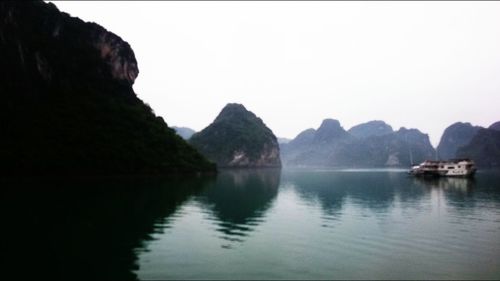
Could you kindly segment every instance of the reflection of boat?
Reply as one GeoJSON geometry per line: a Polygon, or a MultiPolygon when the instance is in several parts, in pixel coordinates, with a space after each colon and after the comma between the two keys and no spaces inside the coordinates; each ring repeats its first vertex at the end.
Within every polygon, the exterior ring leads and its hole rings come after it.
{"type": "Polygon", "coordinates": [[[446,161],[437,161],[427,160],[418,165],[413,166],[408,173],[415,176],[443,176],[466,177],[472,177],[477,170],[475,164],[472,160],[468,159],[453,159],[446,161]]]}
{"type": "Polygon", "coordinates": [[[456,177],[415,177],[415,183],[421,184],[427,187],[435,188],[452,191],[467,192],[473,189],[475,185],[475,182],[474,178],[456,177]]]}

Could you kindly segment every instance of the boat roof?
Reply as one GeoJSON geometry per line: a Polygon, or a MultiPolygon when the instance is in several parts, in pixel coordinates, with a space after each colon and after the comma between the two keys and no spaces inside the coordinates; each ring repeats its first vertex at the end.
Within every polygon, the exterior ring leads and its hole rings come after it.
{"type": "Polygon", "coordinates": [[[455,158],[457,159],[441,160],[426,160],[423,162],[435,164],[447,163],[451,163],[468,162],[474,162],[471,159],[467,158],[455,158]]]}

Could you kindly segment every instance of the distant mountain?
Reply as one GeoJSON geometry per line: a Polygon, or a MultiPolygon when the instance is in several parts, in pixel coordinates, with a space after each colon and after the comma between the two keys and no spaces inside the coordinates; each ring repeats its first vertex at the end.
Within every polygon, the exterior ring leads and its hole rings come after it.
{"type": "Polygon", "coordinates": [[[335,167],[372,167],[395,166],[409,166],[413,157],[413,164],[427,159],[433,159],[435,153],[427,135],[415,129],[408,129],[402,128],[396,132],[387,124],[376,121],[354,126],[355,136],[343,129],[337,120],[325,119],[317,130],[309,129],[301,133],[293,140],[281,147],[283,164],[289,166],[312,166],[335,167]]]}
{"type": "Polygon", "coordinates": [[[383,121],[377,120],[373,121],[372,121],[354,126],[350,129],[348,131],[350,134],[358,138],[364,138],[374,136],[379,136],[389,134],[394,132],[391,126],[387,124],[383,121]]]}
{"type": "Polygon", "coordinates": [[[59,11],[54,4],[41,1],[12,1],[0,3],[0,59],[2,63],[0,79],[2,134],[0,141],[0,174],[28,174],[57,175],[161,174],[183,172],[215,171],[215,166],[171,130],[161,117],[155,116],[150,107],[137,97],[132,86],[139,73],[136,58],[130,45],[117,35],[94,23],[86,22],[59,11]]]}
{"type": "Polygon", "coordinates": [[[315,136],[316,132],[316,130],[311,128],[306,130],[305,130],[297,135],[296,138],[292,139],[289,143],[289,145],[294,146],[307,145],[311,144],[315,136]]]}
{"type": "Polygon", "coordinates": [[[337,164],[335,160],[343,157],[338,156],[343,153],[346,144],[352,141],[352,136],[342,128],[338,120],[330,119],[324,119],[317,130],[313,129],[309,129],[302,132],[294,139],[287,144],[282,146],[281,155],[284,165],[293,166],[328,166],[337,164]]]}
{"type": "Polygon", "coordinates": [[[183,139],[188,140],[196,131],[190,128],[186,127],[180,127],[172,126],[171,128],[175,130],[177,134],[183,138],[183,139]]]}
{"type": "Polygon", "coordinates": [[[349,138],[350,136],[341,126],[339,121],[334,119],[326,119],[322,121],[320,126],[315,133],[312,141],[314,144],[329,143],[340,140],[345,138],[349,138]]]}
{"type": "Polygon", "coordinates": [[[285,138],[277,137],[277,140],[280,145],[283,144],[289,143],[291,140],[292,139],[285,138]]]}
{"type": "Polygon", "coordinates": [[[458,122],[453,124],[446,128],[442,136],[437,149],[438,157],[441,159],[449,159],[457,157],[456,153],[459,148],[468,144],[471,140],[482,127],[472,125],[469,123],[458,122]]]}
{"type": "Polygon", "coordinates": [[[473,159],[479,167],[500,167],[500,131],[493,129],[480,129],[471,140],[468,144],[458,149],[457,153],[457,157],[461,157],[473,159]]]}
{"type": "Polygon", "coordinates": [[[489,126],[488,128],[491,129],[495,130],[500,131],[500,121],[496,122],[489,126]]]}
{"type": "Polygon", "coordinates": [[[190,143],[195,147],[210,160],[216,162],[219,167],[280,167],[281,164],[279,148],[277,139],[271,130],[253,113],[249,111],[242,105],[233,103],[225,106],[215,120],[208,127],[190,137],[190,143]]]}
{"type": "MultiPolygon", "coordinates": [[[[366,142],[379,140],[383,140],[377,148],[373,147],[375,152],[382,148],[387,153],[387,157],[384,163],[387,166],[407,166],[418,163],[428,159],[435,159],[435,150],[430,143],[429,136],[416,129],[407,129],[403,127],[391,134],[380,136],[376,136],[366,139],[366,142]]],[[[384,160],[385,156],[380,160],[384,160]]],[[[381,164],[380,161],[377,165],[381,164]]]]}

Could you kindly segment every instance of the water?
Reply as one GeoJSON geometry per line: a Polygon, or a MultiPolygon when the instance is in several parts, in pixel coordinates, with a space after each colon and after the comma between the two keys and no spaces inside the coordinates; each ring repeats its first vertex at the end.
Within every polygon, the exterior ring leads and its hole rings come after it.
{"type": "Polygon", "coordinates": [[[85,278],[170,279],[500,279],[500,173],[495,171],[480,171],[474,180],[448,178],[425,180],[408,177],[403,170],[359,170],[260,170],[224,171],[214,178],[168,179],[143,179],[137,178],[97,180],[19,181],[7,183],[2,198],[3,244],[7,276],[21,277],[38,276],[85,278]]]}

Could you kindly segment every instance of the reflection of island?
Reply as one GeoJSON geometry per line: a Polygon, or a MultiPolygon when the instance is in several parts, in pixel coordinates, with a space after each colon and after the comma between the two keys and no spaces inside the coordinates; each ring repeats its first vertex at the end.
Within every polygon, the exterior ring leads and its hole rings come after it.
{"type": "MultiPolygon", "coordinates": [[[[221,238],[229,242],[241,242],[258,224],[262,222],[266,211],[277,194],[280,181],[280,169],[253,169],[251,170],[224,170],[218,175],[215,183],[211,186],[205,189],[199,197],[200,202],[213,214],[217,226],[217,230],[222,234],[221,238]]],[[[222,247],[231,247],[229,244],[222,247]]]]}
{"type": "Polygon", "coordinates": [[[341,214],[343,205],[348,197],[354,203],[364,208],[368,208],[378,212],[383,211],[390,207],[394,199],[395,193],[393,180],[387,173],[357,172],[305,172],[303,173],[296,172],[285,175],[284,179],[291,182],[302,199],[310,203],[320,202],[322,208],[327,216],[336,216],[341,214]]]}
{"type": "Polygon", "coordinates": [[[32,181],[23,183],[2,183],[2,197],[0,198],[2,229],[3,276],[18,279],[44,278],[67,279],[138,279],[133,271],[137,269],[137,249],[142,247],[145,241],[150,240],[159,223],[168,223],[167,219],[184,201],[203,187],[207,180],[200,179],[186,180],[158,179],[139,179],[123,179],[89,180],[32,181]]]}

